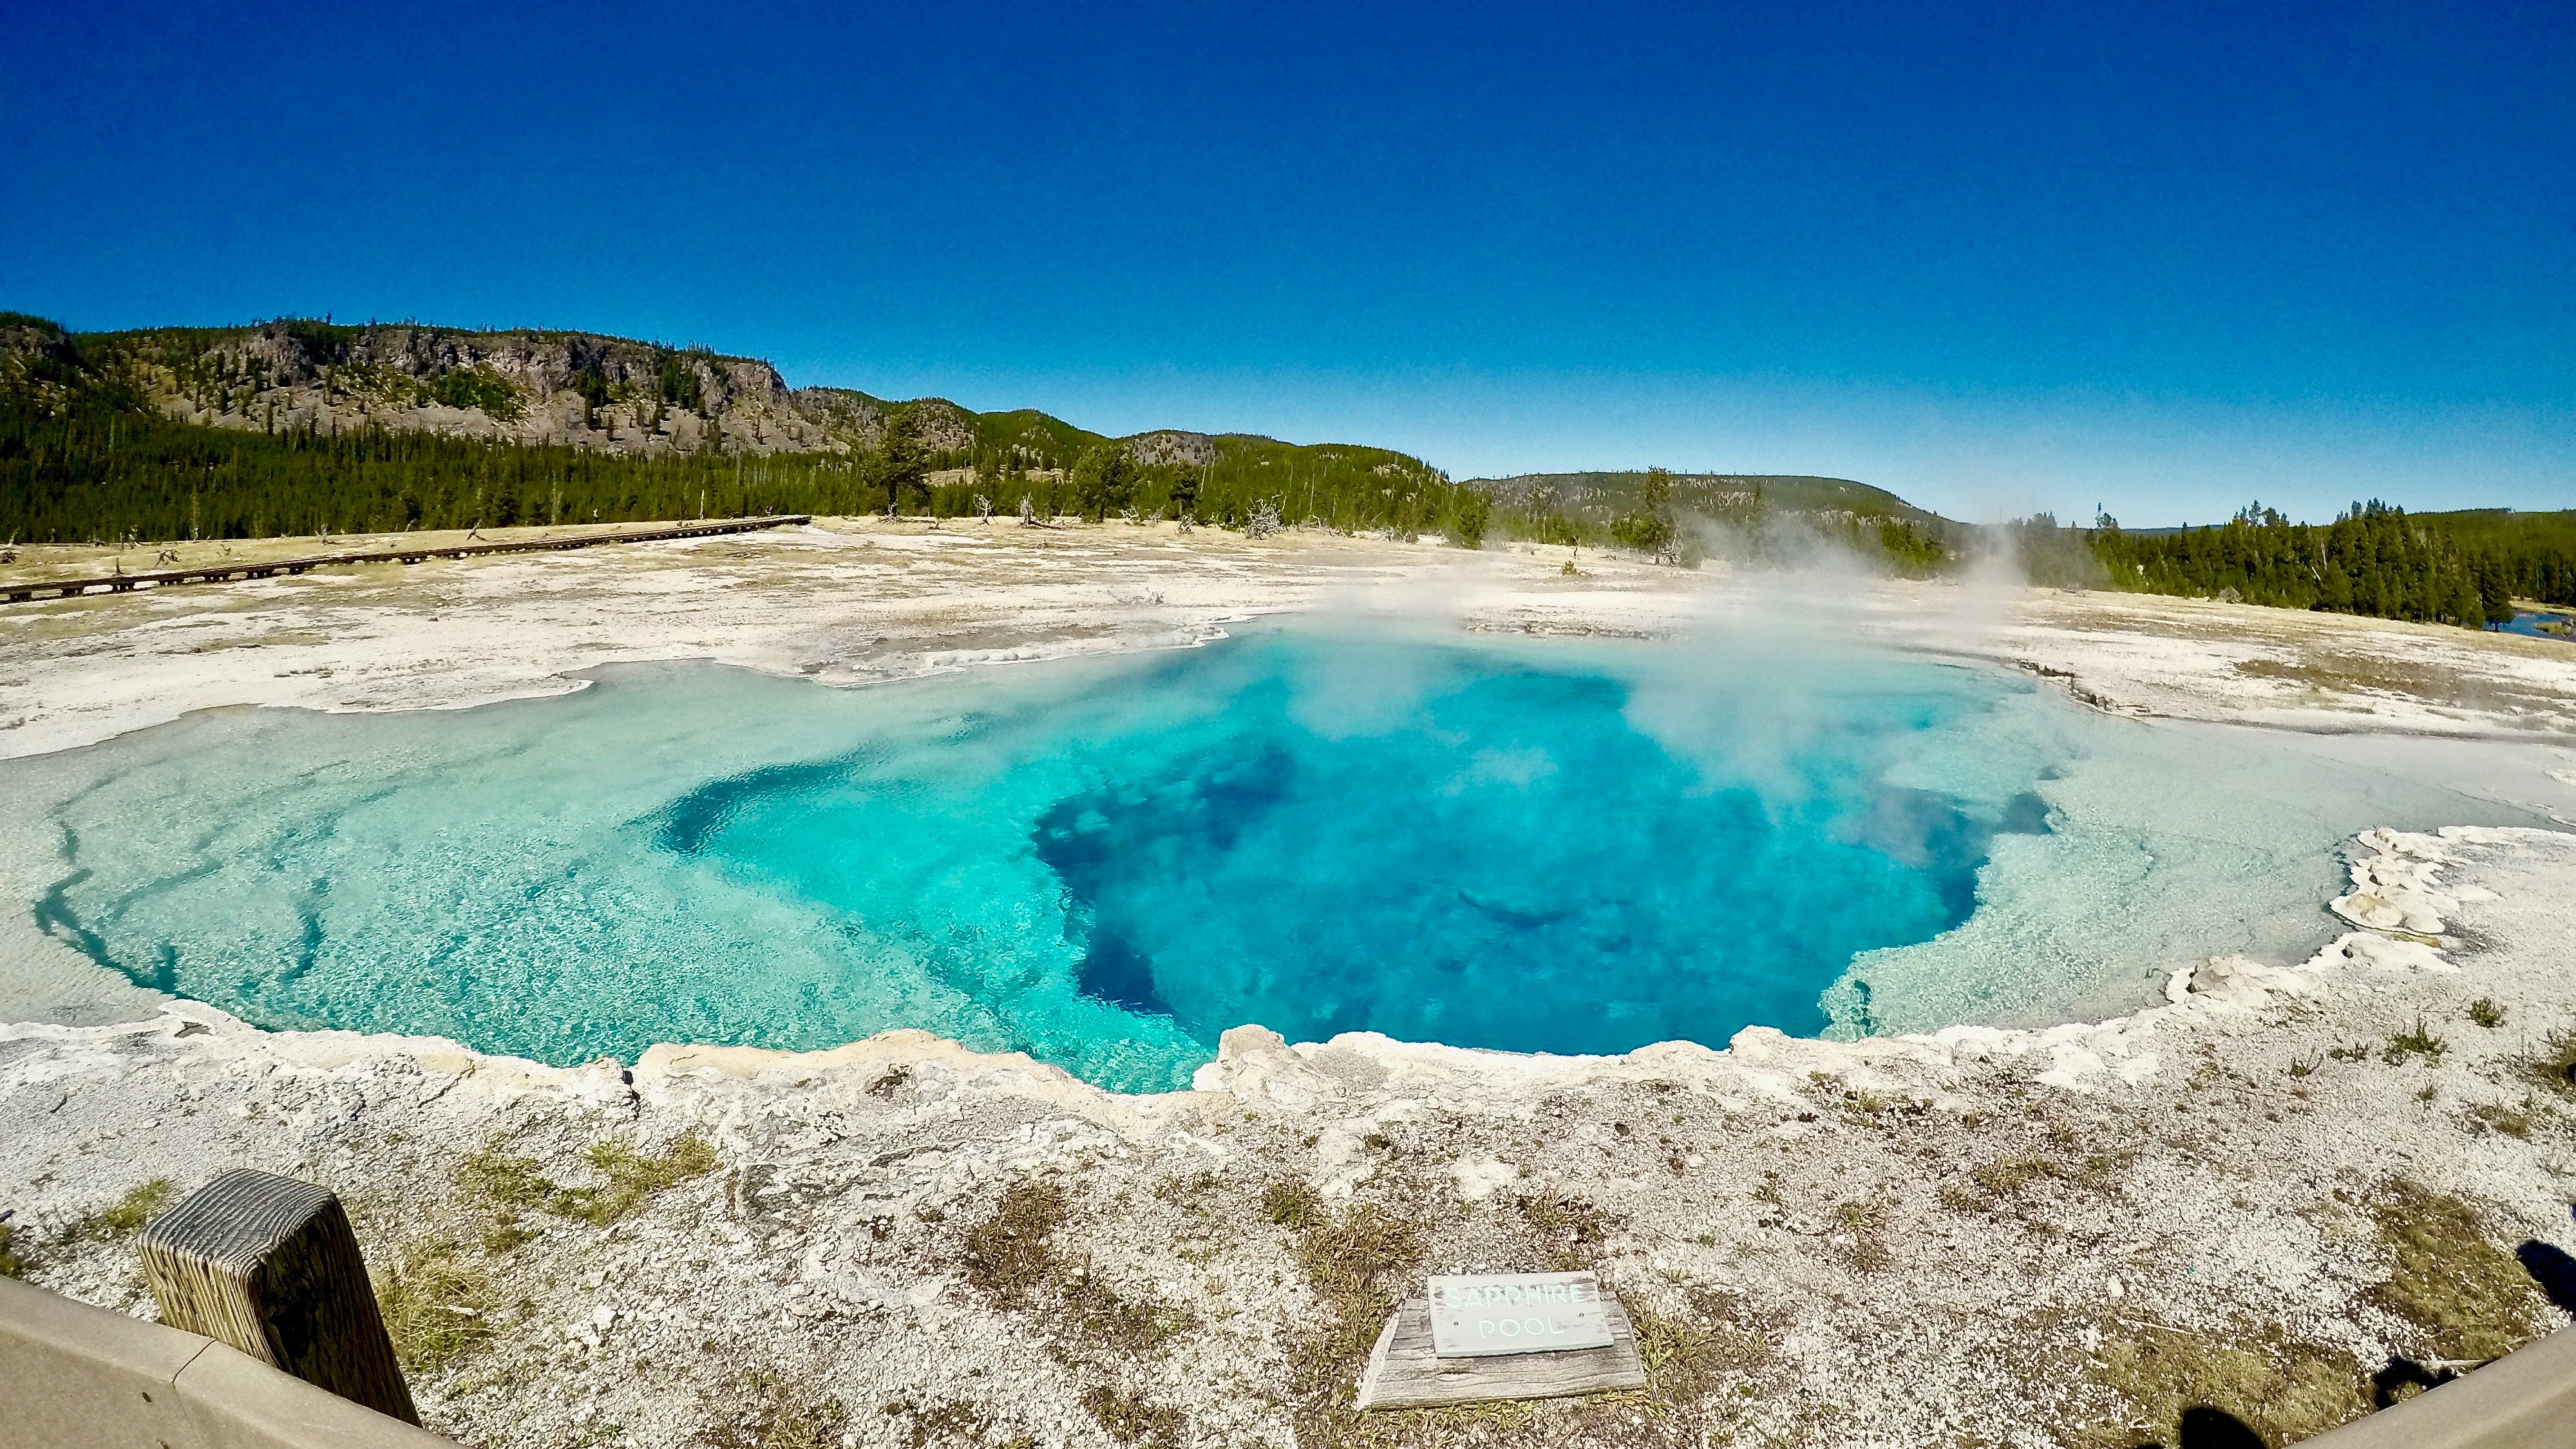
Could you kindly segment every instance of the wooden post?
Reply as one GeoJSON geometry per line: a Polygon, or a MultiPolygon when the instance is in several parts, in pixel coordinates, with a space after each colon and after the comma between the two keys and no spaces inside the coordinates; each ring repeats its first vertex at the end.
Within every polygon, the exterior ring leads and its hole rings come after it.
{"type": "Polygon", "coordinates": [[[145,1227],[140,1247],[145,1272],[164,1324],[212,1338],[342,1397],[417,1426],[418,1417],[377,1308],[357,1242],[338,1199],[324,1188],[252,1169],[226,1171],[145,1227]]]}

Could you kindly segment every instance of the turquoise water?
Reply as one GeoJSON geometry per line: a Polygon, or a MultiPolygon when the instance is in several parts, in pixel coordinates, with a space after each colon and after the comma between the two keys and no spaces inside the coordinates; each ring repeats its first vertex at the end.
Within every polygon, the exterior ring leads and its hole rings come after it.
{"type": "Polygon", "coordinates": [[[62,868],[34,911],[47,932],[134,979],[268,1024],[421,1031],[563,1064],[681,1039],[808,1049],[912,1025],[989,1049],[1022,1049],[1105,1085],[1139,1090],[1181,1085],[1227,1027],[1255,1021],[1305,1041],[1347,1030],[1520,1050],[1609,1052],[1676,1037],[1718,1044],[1749,1022],[1810,1034],[1828,1025],[1818,1000],[1859,953],[1933,939],[1976,909],[1979,868],[2000,836],[2045,830],[2049,744],[2015,744],[1997,720],[2034,707],[2022,684],[1987,672],[1852,654],[1827,667],[1776,657],[1715,658],[1640,645],[1495,645],[1280,631],[1142,659],[1041,665],[848,692],[702,665],[613,670],[578,694],[457,711],[358,716],[241,710],[207,713],[48,763],[62,868]]]}
{"type": "Polygon", "coordinates": [[[2556,612],[2518,612],[2509,621],[2491,626],[2498,631],[2526,636],[2566,641],[2571,636],[2566,632],[2575,616],[2556,612]]]}

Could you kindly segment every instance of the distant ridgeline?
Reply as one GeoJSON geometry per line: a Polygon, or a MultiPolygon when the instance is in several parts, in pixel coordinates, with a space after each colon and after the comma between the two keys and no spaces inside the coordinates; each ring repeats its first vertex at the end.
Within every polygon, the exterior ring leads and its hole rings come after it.
{"type": "Polygon", "coordinates": [[[0,312],[0,536],[29,542],[147,540],[749,515],[770,512],[972,515],[980,498],[1007,517],[1026,499],[1038,514],[1178,516],[1239,528],[1265,507],[1285,523],[1444,534],[1471,547],[1482,539],[1487,502],[1416,458],[1381,449],[1166,431],[1113,440],[1033,410],[975,413],[939,398],[899,403],[836,387],[789,389],[767,362],[588,334],[280,321],[247,327],[70,334],[46,320],[0,312]]]}
{"type": "Polygon", "coordinates": [[[1794,564],[1825,542],[1918,578],[2005,553],[2034,580],[2473,625],[2510,618],[2513,598],[2576,605],[2576,512],[2412,514],[2373,501],[2323,525],[2294,524],[2258,504],[2216,528],[2126,532],[2106,516],[2084,530],[2042,515],[1991,529],[1945,519],[1860,482],[1822,477],[1645,472],[1543,474],[1456,482],[1416,458],[1382,449],[1164,430],[1113,440],[1034,410],[976,413],[939,398],[896,402],[841,388],[790,389],[765,361],[589,334],[279,320],[250,327],[69,334],[45,319],[0,312],[0,540],[106,542],[801,513],[1003,514],[1181,516],[1239,529],[1255,522],[1436,534],[1475,548],[1489,530],[1536,543],[1625,548],[1676,563],[1711,554],[1753,564],[1794,564]]]}
{"type": "Polygon", "coordinates": [[[1658,470],[1544,474],[1468,480],[1492,496],[1494,526],[1507,538],[1547,544],[1627,547],[1676,561],[1706,555],[1753,563],[1794,563],[1822,541],[1875,558],[1896,573],[1919,578],[1944,571],[1964,557],[1978,531],[1916,507],[1893,494],[1855,481],[1809,476],[1680,473],[1658,470]]]}

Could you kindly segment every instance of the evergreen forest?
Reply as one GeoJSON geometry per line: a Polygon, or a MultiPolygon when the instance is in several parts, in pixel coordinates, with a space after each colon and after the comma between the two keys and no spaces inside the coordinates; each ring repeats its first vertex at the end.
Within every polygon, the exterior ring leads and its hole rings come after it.
{"type": "MultiPolygon", "coordinates": [[[[185,362],[241,333],[73,335],[38,319],[0,313],[0,331],[33,341],[0,358],[0,539],[28,542],[119,542],[752,516],[772,513],[970,515],[1090,516],[1183,517],[1226,527],[1311,525],[1346,532],[1438,533],[1471,548],[1482,540],[1487,500],[1413,457],[1383,449],[1226,435],[1158,449],[1132,447],[1031,410],[974,414],[940,400],[882,404],[886,422],[871,443],[828,450],[752,452],[729,446],[720,428],[702,428],[699,446],[643,452],[487,440],[363,423],[280,425],[224,392],[238,373],[185,362]],[[248,424],[221,427],[178,419],[141,379],[248,424]]],[[[697,407],[701,353],[661,349],[645,388],[655,415],[697,407]]],[[[486,368],[457,366],[406,383],[410,400],[479,407],[505,389],[486,368]]],[[[623,400],[593,374],[576,375],[589,409],[623,400]]]]}

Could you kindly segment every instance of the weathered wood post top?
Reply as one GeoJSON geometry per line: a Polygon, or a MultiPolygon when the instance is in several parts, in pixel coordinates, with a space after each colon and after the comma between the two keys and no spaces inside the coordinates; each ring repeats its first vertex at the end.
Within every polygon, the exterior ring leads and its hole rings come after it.
{"type": "Polygon", "coordinates": [[[357,1242],[337,1197],[322,1187],[254,1170],[238,1169],[221,1174],[145,1227],[140,1248],[146,1274],[165,1324],[218,1340],[317,1386],[410,1424],[420,1422],[378,1311],[357,1242]]]}

